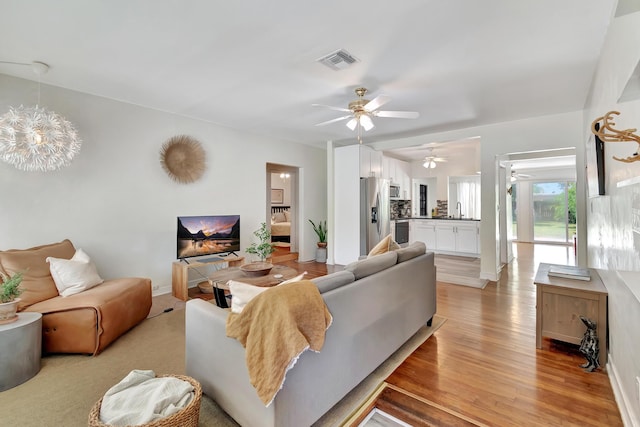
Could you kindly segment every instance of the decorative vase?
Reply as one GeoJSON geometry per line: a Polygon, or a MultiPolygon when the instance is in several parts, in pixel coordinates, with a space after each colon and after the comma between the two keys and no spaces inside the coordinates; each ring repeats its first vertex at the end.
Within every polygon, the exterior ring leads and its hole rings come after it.
{"type": "Polygon", "coordinates": [[[12,301],[5,303],[0,303],[0,324],[4,324],[13,322],[18,319],[17,311],[19,300],[21,299],[17,298],[12,301]]]}
{"type": "Polygon", "coordinates": [[[273,264],[265,262],[252,262],[247,264],[242,265],[240,268],[246,275],[251,276],[263,276],[269,274],[269,273],[273,267],[273,264]]]}
{"type": "Polygon", "coordinates": [[[316,250],[316,262],[321,263],[326,263],[327,259],[327,254],[326,243],[325,246],[319,246],[316,250]]]}
{"type": "Polygon", "coordinates": [[[317,246],[320,248],[326,248],[327,246],[327,242],[317,242],[317,246]]]}

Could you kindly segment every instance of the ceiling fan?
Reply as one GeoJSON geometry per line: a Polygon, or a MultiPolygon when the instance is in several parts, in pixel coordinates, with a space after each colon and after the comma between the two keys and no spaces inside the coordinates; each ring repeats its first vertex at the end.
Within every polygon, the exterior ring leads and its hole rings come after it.
{"type": "Polygon", "coordinates": [[[531,178],[531,175],[517,173],[515,170],[512,170],[511,173],[511,182],[513,182],[520,178],[531,178]]]}
{"type": "Polygon", "coordinates": [[[337,111],[347,112],[350,114],[317,124],[316,127],[350,119],[345,125],[351,130],[362,127],[366,132],[374,127],[373,117],[401,118],[410,119],[414,119],[419,117],[419,113],[410,111],[382,111],[378,109],[392,99],[385,95],[380,95],[376,97],[371,101],[363,98],[368,89],[361,87],[354,89],[358,98],[348,104],[348,108],[344,108],[317,104],[311,104],[315,107],[322,107],[337,111]]]}
{"type": "Polygon", "coordinates": [[[423,164],[423,168],[424,167],[428,169],[432,169],[436,167],[438,161],[439,162],[444,162],[448,161],[446,159],[442,157],[438,157],[433,154],[433,148],[428,148],[427,151],[427,155],[423,164]]]}

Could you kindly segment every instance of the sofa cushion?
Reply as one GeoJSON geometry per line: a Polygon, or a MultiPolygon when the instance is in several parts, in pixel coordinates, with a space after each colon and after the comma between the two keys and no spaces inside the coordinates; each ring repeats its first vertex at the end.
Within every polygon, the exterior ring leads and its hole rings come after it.
{"type": "Polygon", "coordinates": [[[13,275],[18,272],[23,272],[23,279],[20,286],[23,291],[18,309],[22,310],[31,305],[58,296],[58,290],[50,273],[49,264],[45,261],[48,256],[65,259],[69,259],[75,254],[75,249],[70,240],[66,239],[62,242],[34,247],[27,249],[13,249],[0,252],[0,267],[5,274],[13,275]]]}
{"type": "Polygon", "coordinates": [[[355,278],[354,274],[350,271],[343,270],[332,273],[328,275],[317,277],[310,280],[318,287],[321,294],[345,285],[354,282],[355,278]]]}
{"type": "Polygon", "coordinates": [[[47,257],[46,260],[50,265],[50,271],[60,295],[66,297],[82,292],[103,282],[103,279],[99,276],[95,265],[88,255],[80,247],[71,259],[64,259],[52,257],[47,257]]]}
{"type": "Polygon", "coordinates": [[[377,244],[372,248],[368,255],[370,257],[378,255],[394,250],[401,248],[392,238],[391,233],[384,238],[377,244]]]}
{"type": "Polygon", "coordinates": [[[106,280],[101,284],[78,294],[66,298],[58,295],[52,298],[31,305],[25,311],[43,313],[43,327],[42,344],[44,353],[78,353],[97,354],[128,330],[145,319],[149,313],[152,302],[151,280],[147,278],[129,277],[106,280]]]}
{"type": "Polygon", "coordinates": [[[404,248],[397,249],[395,252],[397,253],[397,263],[401,263],[426,253],[426,247],[425,243],[420,241],[416,241],[404,248]]]}
{"type": "Polygon", "coordinates": [[[352,272],[356,280],[358,280],[362,278],[376,273],[397,264],[397,255],[396,251],[392,251],[354,262],[345,266],[345,270],[352,272]]]}

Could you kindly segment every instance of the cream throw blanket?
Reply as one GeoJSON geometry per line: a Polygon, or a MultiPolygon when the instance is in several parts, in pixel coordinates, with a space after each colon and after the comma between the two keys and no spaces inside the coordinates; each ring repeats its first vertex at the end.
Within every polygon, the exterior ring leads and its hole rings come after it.
{"type": "Polygon", "coordinates": [[[193,386],[188,382],[172,377],[156,377],[153,370],[133,370],[122,380],[107,391],[102,400],[100,414],[100,421],[105,424],[115,426],[125,426],[145,424],[170,416],[187,406],[195,395],[193,386]]]}
{"type": "Polygon", "coordinates": [[[315,284],[307,279],[296,282],[279,285],[259,294],[249,302],[241,313],[229,313],[226,325],[226,333],[228,337],[236,338],[246,349],[246,361],[251,382],[265,406],[269,406],[283,385],[287,371],[293,367],[302,353],[308,349],[319,352],[324,343],[325,332],[331,324],[332,318],[315,284]]]}

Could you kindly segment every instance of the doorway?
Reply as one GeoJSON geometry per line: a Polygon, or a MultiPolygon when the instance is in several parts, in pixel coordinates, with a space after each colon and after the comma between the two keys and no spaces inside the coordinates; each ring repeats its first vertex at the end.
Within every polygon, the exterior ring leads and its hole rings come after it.
{"type": "Polygon", "coordinates": [[[271,237],[271,242],[276,250],[272,255],[272,262],[278,262],[297,259],[298,253],[298,204],[299,172],[297,167],[274,164],[267,164],[267,188],[266,223],[270,225],[271,237]]]}
{"type": "Polygon", "coordinates": [[[568,244],[573,241],[573,237],[576,232],[576,181],[542,181],[533,183],[533,230],[534,242],[564,243],[568,244]]]}

